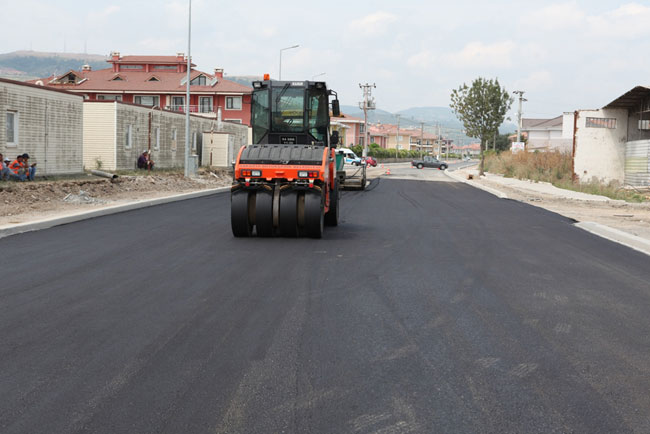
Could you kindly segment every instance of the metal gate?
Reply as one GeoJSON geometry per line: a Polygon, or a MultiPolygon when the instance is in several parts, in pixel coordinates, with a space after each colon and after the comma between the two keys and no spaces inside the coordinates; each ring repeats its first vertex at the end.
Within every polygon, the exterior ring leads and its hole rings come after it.
{"type": "Polygon", "coordinates": [[[650,186],[650,140],[639,140],[637,141],[631,141],[626,143],[625,170],[625,184],[637,187],[644,186],[650,186]]]}

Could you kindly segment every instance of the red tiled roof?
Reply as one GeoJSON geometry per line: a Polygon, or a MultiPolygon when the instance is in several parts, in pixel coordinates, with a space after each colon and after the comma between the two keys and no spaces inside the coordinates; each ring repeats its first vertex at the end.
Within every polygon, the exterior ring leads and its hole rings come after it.
{"type": "MultiPolygon", "coordinates": [[[[381,124],[373,126],[371,131],[373,130],[382,133],[390,135],[397,135],[397,126],[389,124],[381,124]]],[[[410,136],[419,135],[420,131],[405,129],[400,128],[399,132],[400,136],[410,136]]]]}
{"type": "MultiPolygon", "coordinates": [[[[80,84],[66,84],[50,83],[55,77],[51,77],[40,79],[46,86],[78,92],[82,91],[91,92],[116,92],[123,91],[132,92],[136,91],[151,92],[167,92],[178,93],[185,92],[186,87],[185,83],[181,84],[182,80],[186,77],[186,73],[180,72],[157,71],[153,72],[135,71],[127,71],[113,72],[112,68],[91,71],[70,71],[58,77],[62,77],[72,72],[83,80],[80,84]],[[157,77],[160,81],[147,81],[153,76],[157,77]],[[119,75],[123,80],[116,81],[112,80],[119,75]]],[[[218,78],[218,82],[213,86],[208,85],[201,86],[191,85],[192,92],[231,93],[239,93],[248,94],[252,92],[252,88],[240,84],[223,78],[218,78]]],[[[215,76],[193,69],[190,75],[191,80],[200,75],[205,75],[208,83],[212,80],[215,76]]],[[[32,80],[31,84],[38,80],[32,80]]]]}
{"type": "Polygon", "coordinates": [[[338,117],[332,118],[334,120],[339,121],[337,122],[354,121],[355,123],[362,122],[363,122],[363,119],[356,117],[351,116],[343,113],[338,117]]]}
{"type": "Polygon", "coordinates": [[[106,62],[113,63],[132,63],[165,64],[176,64],[180,63],[185,65],[187,62],[186,58],[182,58],[177,56],[152,56],[128,55],[121,57],[116,61],[109,58],[106,62]]]}

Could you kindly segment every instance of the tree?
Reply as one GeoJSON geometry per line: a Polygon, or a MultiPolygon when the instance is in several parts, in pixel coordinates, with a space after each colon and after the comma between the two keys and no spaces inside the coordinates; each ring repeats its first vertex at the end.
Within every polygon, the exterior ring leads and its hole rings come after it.
{"type": "Polygon", "coordinates": [[[465,84],[452,91],[450,106],[458,118],[464,125],[467,136],[479,138],[481,143],[481,160],[479,169],[480,175],[484,175],[484,150],[486,142],[492,137],[504,120],[506,113],[514,100],[505,89],[501,87],[497,79],[486,79],[479,77],[473,81],[471,87],[465,84]]]}

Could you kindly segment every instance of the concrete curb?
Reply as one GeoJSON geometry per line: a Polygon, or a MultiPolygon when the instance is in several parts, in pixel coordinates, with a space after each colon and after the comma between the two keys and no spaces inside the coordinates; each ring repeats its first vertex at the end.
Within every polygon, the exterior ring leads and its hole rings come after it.
{"type": "Polygon", "coordinates": [[[196,198],[229,191],[231,186],[218,188],[203,190],[135,202],[88,211],[84,211],[72,214],[31,222],[12,225],[7,225],[0,227],[0,238],[21,233],[45,229],[60,225],[67,224],[87,219],[109,215],[154,206],[179,201],[196,198]]]}
{"type": "Polygon", "coordinates": [[[507,199],[508,197],[506,194],[498,190],[476,183],[470,181],[465,179],[461,176],[458,176],[452,173],[454,172],[449,172],[449,169],[445,169],[444,173],[449,177],[459,182],[462,182],[492,194],[502,199],[507,199]]]}
{"type": "Polygon", "coordinates": [[[644,238],[604,225],[594,222],[578,222],[573,225],[586,231],[601,237],[620,244],[650,256],[650,241],[644,238]]]}

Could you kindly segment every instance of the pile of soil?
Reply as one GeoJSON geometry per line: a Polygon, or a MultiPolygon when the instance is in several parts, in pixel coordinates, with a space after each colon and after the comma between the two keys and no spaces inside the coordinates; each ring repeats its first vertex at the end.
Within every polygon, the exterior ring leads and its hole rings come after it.
{"type": "Polygon", "coordinates": [[[228,186],[232,184],[232,176],[226,172],[201,171],[197,178],[188,179],[179,173],[148,173],[143,175],[121,176],[114,180],[100,178],[90,175],[75,179],[55,180],[39,180],[32,182],[0,182],[0,225],[21,223],[68,212],[96,208],[139,200],[143,200],[200,190],[228,186]]]}

